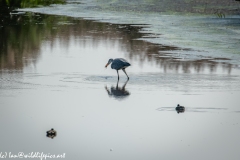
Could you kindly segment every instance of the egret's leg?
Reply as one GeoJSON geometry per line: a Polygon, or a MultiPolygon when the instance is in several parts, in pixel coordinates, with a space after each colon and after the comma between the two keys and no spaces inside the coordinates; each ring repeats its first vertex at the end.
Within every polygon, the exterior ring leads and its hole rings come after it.
{"type": "Polygon", "coordinates": [[[125,70],[126,69],[122,69],[124,73],[125,73],[128,78],[129,80],[129,78],[125,70]]]}
{"type": "Polygon", "coordinates": [[[118,79],[119,81],[119,74],[117,69],[118,79]]]}

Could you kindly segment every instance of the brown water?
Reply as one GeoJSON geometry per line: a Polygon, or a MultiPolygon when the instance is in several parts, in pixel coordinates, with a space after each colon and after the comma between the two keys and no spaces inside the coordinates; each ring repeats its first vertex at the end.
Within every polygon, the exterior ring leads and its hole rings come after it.
{"type": "Polygon", "coordinates": [[[42,152],[46,154],[66,154],[66,159],[73,160],[112,159],[137,159],[141,160],[174,159],[238,160],[240,156],[239,150],[240,144],[239,134],[240,130],[239,121],[240,71],[238,66],[211,57],[198,60],[186,60],[173,51],[182,50],[191,53],[189,49],[153,44],[137,39],[150,34],[139,32],[142,27],[96,22],[74,18],[27,13],[20,15],[14,15],[9,25],[1,27],[0,42],[1,46],[0,55],[0,104],[1,108],[0,117],[1,138],[0,152],[17,154],[22,151],[26,154],[33,152],[42,152]],[[120,80],[117,88],[117,72],[109,68],[104,68],[109,58],[116,58],[121,57],[126,59],[133,65],[126,70],[130,78],[128,82],[124,73],[120,70],[120,80]],[[46,132],[52,128],[57,131],[57,136],[52,139],[46,137],[46,132]],[[178,113],[174,110],[178,103],[185,106],[185,113],[178,113]]]}

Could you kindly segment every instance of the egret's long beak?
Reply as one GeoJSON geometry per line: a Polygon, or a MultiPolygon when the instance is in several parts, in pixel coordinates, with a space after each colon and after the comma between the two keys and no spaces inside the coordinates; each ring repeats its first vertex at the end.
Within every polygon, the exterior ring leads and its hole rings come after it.
{"type": "Polygon", "coordinates": [[[109,64],[108,62],[105,66],[106,69],[109,64]]]}

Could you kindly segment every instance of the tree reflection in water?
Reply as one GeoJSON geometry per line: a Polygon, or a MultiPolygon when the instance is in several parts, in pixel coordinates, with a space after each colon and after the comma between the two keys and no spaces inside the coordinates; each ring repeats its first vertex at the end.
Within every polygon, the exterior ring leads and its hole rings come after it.
{"type": "Polygon", "coordinates": [[[39,59],[40,55],[40,50],[43,43],[47,41],[53,45],[57,41],[61,42],[65,45],[66,49],[69,47],[70,39],[73,38],[77,39],[81,38],[83,48],[87,43],[91,43],[93,47],[101,44],[102,42],[111,43],[109,46],[116,43],[121,45],[120,51],[126,54],[126,58],[138,61],[139,65],[143,65],[147,61],[153,64],[155,64],[166,72],[171,71],[189,73],[192,69],[196,72],[202,72],[206,68],[210,70],[210,72],[215,72],[220,64],[225,64],[221,66],[230,73],[233,66],[229,63],[221,63],[226,59],[210,58],[205,58],[194,60],[183,61],[176,56],[179,50],[183,50],[185,52],[192,52],[188,49],[183,49],[172,46],[159,45],[137,39],[148,36],[150,34],[141,32],[145,25],[137,26],[133,26],[126,24],[116,24],[102,23],[94,21],[78,19],[64,16],[45,15],[36,13],[23,13],[14,12],[7,18],[5,18],[0,28],[0,70],[17,70],[21,71],[24,67],[30,65],[34,66],[39,59]],[[91,41],[90,41],[85,37],[91,37],[91,41]],[[166,52],[171,51],[171,54],[166,52]]]}

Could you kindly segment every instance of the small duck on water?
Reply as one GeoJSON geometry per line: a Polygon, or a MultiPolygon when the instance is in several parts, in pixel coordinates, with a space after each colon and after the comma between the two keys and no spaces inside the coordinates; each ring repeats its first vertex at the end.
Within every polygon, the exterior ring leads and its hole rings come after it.
{"type": "Polygon", "coordinates": [[[57,136],[57,131],[52,128],[52,129],[46,132],[48,134],[46,136],[53,139],[53,138],[57,136]]]}
{"type": "Polygon", "coordinates": [[[181,113],[185,112],[185,107],[184,106],[180,106],[179,103],[176,108],[176,110],[178,114],[181,113]]]}

